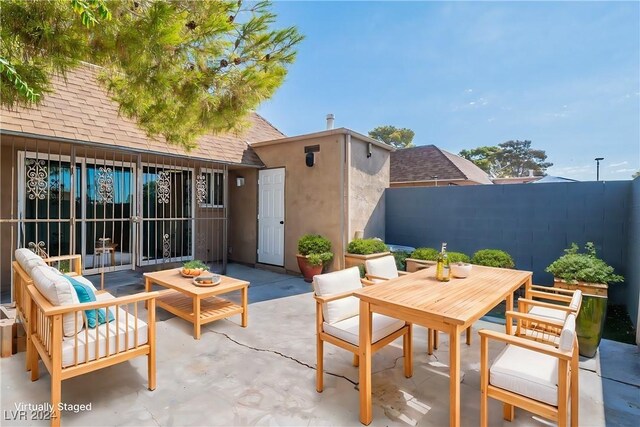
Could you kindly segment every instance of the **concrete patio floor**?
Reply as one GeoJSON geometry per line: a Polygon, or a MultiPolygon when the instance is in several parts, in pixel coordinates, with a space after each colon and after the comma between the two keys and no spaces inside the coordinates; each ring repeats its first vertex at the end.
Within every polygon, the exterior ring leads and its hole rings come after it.
{"type": "MultiPolygon", "coordinates": [[[[64,403],[92,404],[91,411],[63,413],[62,424],[70,426],[117,425],[121,426],[280,425],[358,426],[358,370],[351,365],[351,354],[330,345],[325,346],[325,392],[315,392],[315,306],[311,293],[307,293],[257,302],[249,305],[249,327],[239,327],[239,316],[207,325],[199,342],[193,339],[191,325],[181,319],[163,315],[157,325],[157,389],[152,392],[147,390],[146,358],[140,358],[62,382],[62,399],[64,403]]],[[[400,339],[373,357],[373,426],[446,426],[448,422],[448,341],[442,333],[440,347],[433,356],[426,356],[426,329],[417,326],[414,330],[414,377],[407,379],[403,377],[400,339]]],[[[634,425],[640,415],[640,359],[636,346],[603,341],[599,357],[580,363],[580,426],[634,425]]],[[[0,361],[2,425],[49,425],[42,421],[9,421],[7,415],[18,403],[41,403],[49,401],[49,376],[43,366],[39,381],[31,382],[24,368],[24,352],[0,361]]],[[[462,344],[462,425],[477,426],[479,413],[479,338],[475,333],[472,347],[462,344]]],[[[535,419],[530,413],[517,409],[515,421],[510,423],[502,421],[500,403],[490,400],[490,425],[540,426],[549,424],[535,419]]],[[[503,326],[481,321],[474,324],[474,330],[485,328],[501,330],[503,326]]],[[[291,279],[303,282],[291,285],[300,290],[309,285],[297,278],[275,276],[282,281],[291,279]]],[[[495,356],[501,349],[500,344],[491,346],[491,355],[495,356]]],[[[260,286],[250,287],[250,294],[260,286]]],[[[258,276],[265,272],[252,271],[258,276]]]]}

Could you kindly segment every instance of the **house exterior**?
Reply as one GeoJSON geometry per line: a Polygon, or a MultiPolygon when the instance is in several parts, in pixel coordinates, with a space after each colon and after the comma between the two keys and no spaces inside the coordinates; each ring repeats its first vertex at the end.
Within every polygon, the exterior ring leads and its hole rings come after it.
{"type": "Polygon", "coordinates": [[[468,185],[493,184],[486,173],[470,161],[432,145],[427,145],[397,150],[391,154],[391,166],[390,187],[396,187],[468,185]]]}
{"type": "Polygon", "coordinates": [[[127,269],[160,269],[192,259],[204,260],[223,272],[229,259],[249,264],[266,263],[297,272],[294,255],[297,238],[308,231],[329,234],[337,254],[334,266],[338,269],[345,238],[355,230],[369,230],[374,235],[384,236],[383,193],[389,182],[389,147],[346,129],[338,129],[289,138],[256,113],[249,114],[247,128],[240,134],[204,135],[198,142],[198,147],[189,152],[158,139],[152,139],[131,120],[118,115],[118,106],[97,82],[98,68],[87,64],[69,73],[65,79],[53,78],[54,90],[37,109],[0,110],[0,290],[6,300],[11,287],[11,262],[15,248],[26,247],[49,256],[77,253],[83,255],[84,274],[127,269]],[[313,167],[305,167],[305,146],[318,146],[313,167]]]}

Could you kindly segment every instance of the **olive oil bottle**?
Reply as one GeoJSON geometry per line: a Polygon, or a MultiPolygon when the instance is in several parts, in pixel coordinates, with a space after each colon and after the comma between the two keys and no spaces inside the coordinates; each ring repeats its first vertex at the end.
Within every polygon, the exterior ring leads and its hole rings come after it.
{"type": "Polygon", "coordinates": [[[436,278],[438,281],[447,282],[450,280],[451,273],[449,260],[446,251],[446,243],[442,243],[441,251],[438,256],[437,260],[436,271],[436,278]]]}

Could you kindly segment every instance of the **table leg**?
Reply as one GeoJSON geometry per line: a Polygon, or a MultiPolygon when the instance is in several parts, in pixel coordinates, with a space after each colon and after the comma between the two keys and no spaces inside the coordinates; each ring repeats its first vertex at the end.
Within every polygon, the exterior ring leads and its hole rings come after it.
{"type": "Polygon", "coordinates": [[[242,316],[242,327],[247,327],[248,325],[248,286],[244,286],[241,291],[242,295],[242,305],[243,309],[242,316]]]}
{"type": "Polygon", "coordinates": [[[449,330],[450,348],[450,421],[449,425],[452,427],[460,427],[460,333],[461,331],[456,325],[449,330]]]}
{"type": "Polygon", "coordinates": [[[115,259],[115,248],[109,252],[111,252],[111,266],[114,267],[115,267],[116,264],[115,259]]]}
{"type": "Polygon", "coordinates": [[[193,299],[194,322],[194,339],[200,340],[201,336],[200,311],[200,299],[198,296],[194,296],[193,299]]]}
{"type": "Polygon", "coordinates": [[[359,334],[359,382],[360,404],[360,420],[362,424],[367,425],[371,424],[372,418],[371,379],[371,342],[372,338],[371,333],[372,315],[369,302],[360,301],[359,334]]]}
{"type": "MultiPolygon", "coordinates": [[[[145,292],[149,292],[151,291],[152,285],[151,280],[147,277],[145,277],[145,292]]],[[[145,300],[145,308],[148,309],[148,300],[145,300]]]]}
{"type": "MultiPolygon", "coordinates": [[[[508,311],[513,311],[513,304],[514,298],[513,293],[510,293],[506,298],[506,306],[505,310],[508,311]]],[[[507,321],[505,325],[505,332],[510,335],[511,335],[512,327],[512,323],[511,321],[507,321]]]]}

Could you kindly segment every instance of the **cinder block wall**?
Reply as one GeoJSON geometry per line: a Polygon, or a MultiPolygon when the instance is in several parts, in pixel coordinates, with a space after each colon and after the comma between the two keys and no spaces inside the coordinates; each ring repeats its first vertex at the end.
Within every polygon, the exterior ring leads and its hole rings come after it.
{"type": "Polygon", "coordinates": [[[552,275],[543,271],[572,241],[582,245],[589,240],[594,242],[601,257],[627,278],[627,282],[610,286],[610,300],[617,303],[627,303],[630,293],[636,292],[635,303],[628,304],[630,312],[637,313],[638,262],[640,250],[636,230],[635,239],[630,234],[631,221],[629,217],[631,211],[637,227],[640,216],[640,186],[636,179],[633,189],[635,208],[630,210],[632,181],[592,182],[472,186],[460,187],[390,188],[386,193],[386,241],[396,244],[439,248],[442,242],[447,242],[449,250],[472,254],[479,249],[494,248],[506,250],[514,259],[517,268],[534,272],[534,282],[540,284],[553,284],[552,275]],[[630,251],[636,258],[630,259],[630,251]]]}

